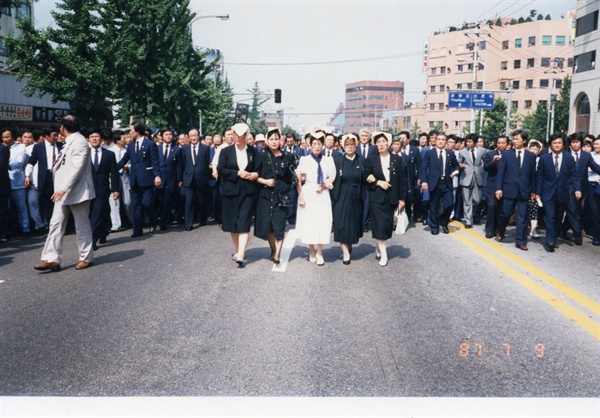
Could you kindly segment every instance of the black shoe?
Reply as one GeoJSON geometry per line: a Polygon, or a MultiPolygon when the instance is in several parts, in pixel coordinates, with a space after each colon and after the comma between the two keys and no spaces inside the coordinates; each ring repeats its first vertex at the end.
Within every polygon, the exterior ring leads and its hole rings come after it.
{"type": "Polygon", "coordinates": [[[437,235],[439,234],[439,230],[431,230],[431,234],[433,235],[437,235]]]}
{"type": "Polygon", "coordinates": [[[600,240],[593,240],[592,243],[593,246],[600,246],[600,240]]]}
{"type": "Polygon", "coordinates": [[[551,244],[546,244],[545,243],[544,248],[547,252],[551,253],[555,251],[555,245],[551,244]]]}
{"type": "Polygon", "coordinates": [[[582,240],[576,240],[574,241],[575,245],[580,246],[582,245],[582,240]]]}
{"type": "Polygon", "coordinates": [[[485,237],[488,239],[490,239],[494,237],[494,234],[490,233],[491,232],[486,232],[485,237]]]}
{"type": "Polygon", "coordinates": [[[466,230],[467,229],[469,229],[473,228],[473,225],[465,225],[466,230]]]}
{"type": "Polygon", "coordinates": [[[165,226],[160,226],[160,231],[166,231],[167,229],[167,227],[165,226]]]}
{"type": "Polygon", "coordinates": [[[442,226],[442,232],[445,234],[449,234],[449,230],[447,226],[442,226]]]}
{"type": "Polygon", "coordinates": [[[193,227],[187,227],[186,226],[185,231],[192,231],[193,229],[193,227]]]}
{"type": "Polygon", "coordinates": [[[238,268],[244,268],[246,263],[246,260],[241,259],[237,259],[234,261],[238,264],[238,268]]]}
{"type": "Polygon", "coordinates": [[[92,247],[93,251],[97,251],[98,249],[97,240],[94,240],[92,244],[92,247]]]}
{"type": "Polygon", "coordinates": [[[100,243],[98,244],[106,244],[107,242],[107,241],[106,237],[102,237],[104,238],[100,238],[98,242],[100,243]]]}
{"type": "Polygon", "coordinates": [[[140,233],[133,233],[131,236],[131,238],[141,237],[144,234],[140,233]]]}
{"type": "Polygon", "coordinates": [[[155,233],[157,229],[157,226],[152,226],[150,229],[150,233],[155,233]]]}

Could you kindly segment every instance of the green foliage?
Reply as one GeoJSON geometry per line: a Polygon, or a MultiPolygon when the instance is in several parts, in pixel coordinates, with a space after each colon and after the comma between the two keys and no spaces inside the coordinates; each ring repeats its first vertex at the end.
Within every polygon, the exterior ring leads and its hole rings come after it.
{"type": "Polygon", "coordinates": [[[282,133],[284,134],[282,135],[286,135],[289,133],[293,133],[296,139],[300,139],[301,135],[298,132],[288,125],[286,125],[283,129],[282,133]]]}
{"type": "Polygon", "coordinates": [[[512,20],[511,18],[510,25],[514,25],[518,23],[516,19],[513,18],[512,20]]]}
{"type": "Polygon", "coordinates": [[[555,105],[554,131],[557,132],[568,133],[569,121],[570,94],[571,92],[571,78],[567,76],[563,81],[559,95],[559,101],[555,105]]]}
{"type": "Polygon", "coordinates": [[[233,91],[227,79],[223,79],[218,72],[216,82],[207,90],[206,94],[208,94],[207,100],[211,105],[207,108],[202,110],[203,126],[203,132],[209,134],[221,133],[231,126],[231,121],[226,117],[226,113],[233,110],[233,91]]]}
{"type": "Polygon", "coordinates": [[[526,131],[531,139],[542,139],[546,138],[546,132],[548,120],[548,111],[547,106],[538,105],[534,113],[530,113],[523,118],[522,130],[523,129],[526,131]]]}
{"type": "Polygon", "coordinates": [[[520,24],[525,22],[525,19],[523,17],[519,17],[518,22],[520,24]]]}
{"type": "Polygon", "coordinates": [[[535,9],[531,9],[530,12],[529,16],[530,18],[534,18],[536,16],[537,12],[537,10],[535,9]]]}
{"type": "Polygon", "coordinates": [[[537,19],[538,21],[540,20],[544,20],[544,17],[541,13],[537,15],[537,19]]]}
{"type": "Polygon", "coordinates": [[[250,129],[251,131],[261,133],[266,133],[267,129],[266,121],[262,116],[262,105],[269,99],[264,97],[265,93],[261,91],[257,81],[253,87],[253,89],[248,91],[252,94],[252,103],[250,107],[248,118],[250,129]]]}
{"type": "Polygon", "coordinates": [[[420,134],[421,129],[418,125],[417,121],[415,121],[415,122],[412,126],[411,124],[410,133],[410,138],[413,139],[417,139],[419,132],[420,134]]]}
{"type": "MultiPolygon", "coordinates": [[[[483,135],[490,141],[505,133],[507,106],[504,100],[497,98],[494,105],[494,108],[485,112],[484,119],[484,123],[482,131],[483,135]]],[[[511,111],[510,130],[515,129],[519,121],[519,115],[518,117],[515,107],[511,111]]]]}
{"type": "Polygon", "coordinates": [[[545,20],[551,20],[551,18],[550,14],[548,14],[545,16],[545,20]]]}
{"type": "Polygon", "coordinates": [[[502,22],[501,18],[498,18],[496,21],[495,26],[500,26],[500,27],[502,26],[502,22]]]}

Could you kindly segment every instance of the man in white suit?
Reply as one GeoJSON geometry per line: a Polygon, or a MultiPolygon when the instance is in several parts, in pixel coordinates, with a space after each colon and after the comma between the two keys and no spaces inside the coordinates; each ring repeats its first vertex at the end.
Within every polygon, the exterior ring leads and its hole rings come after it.
{"type": "Polygon", "coordinates": [[[84,136],[79,133],[80,123],[74,115],[68,115],[63,118],[60,132],[65,138],[65,144],[52,169],[54,178],[54,193],[51,198],[55,204],[50,223],[48,236],[41,256],[42,262],[34,267],[36,270],[53,272],[61,270],[62,243],[69,215],[73,214],[75,224],[79,255],[79,260],[76,266],[77,270],[85,269],[93,265],[93,253],[92,249],[93,239],[89,215],[90,201],[95,198],[95,193],[91,169],[92,165],[89,146],[84,136]]]}
{"type": "Polygon", "coordinates": [[[472,228],[473,222],[473,215],[479,205],[481,198],[481,191],[484,185],[483,164],[483,158],[485,154],[485,149],[476,146],[476,134],[470,134],[466,136],[465,143],[466,147],[460,150],[458,158],[461,168],[460,179],[459,183],[462,189],[465,228],[472,228]]]}

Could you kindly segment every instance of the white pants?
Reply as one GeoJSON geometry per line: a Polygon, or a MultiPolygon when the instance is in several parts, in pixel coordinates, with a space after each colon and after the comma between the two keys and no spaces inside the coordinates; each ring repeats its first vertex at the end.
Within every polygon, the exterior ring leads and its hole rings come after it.
{"type": "MultiPolygon", "coordinates": [[[[121,227],[120,206],[120,199],[113,199],[111,194],[109,198],[110,211],[111,223],[111,231],[117,231],[121,227]]],[[[120,182],[120,178],[116,180],[120,182]]]]}
{"type": "Polygon", "coordinates": [[[93,262],[93,256],[92,246],[93,236],[89,217],[90,207],[90,200],[81,203],[70,205],[63,205],[58,202],[54,205],[52,216],[49,227],[49,232],[42,254],[41,259],[50,262],[61,262],[63,239],[65,232],[69,215],[71,212],[74,217],[79,256],[79,261],[93,262]]]}

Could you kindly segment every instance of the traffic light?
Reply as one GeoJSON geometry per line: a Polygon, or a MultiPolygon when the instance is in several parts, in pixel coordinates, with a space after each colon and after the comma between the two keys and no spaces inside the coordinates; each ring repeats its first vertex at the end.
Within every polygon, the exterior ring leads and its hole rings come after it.
{"type": "Polygon", "coordinates": [[[280,102],[281,104],[281,96],[282,92],[281,89],[275,89],[274,92],[274,102],[279,104],[280,102]]]}

